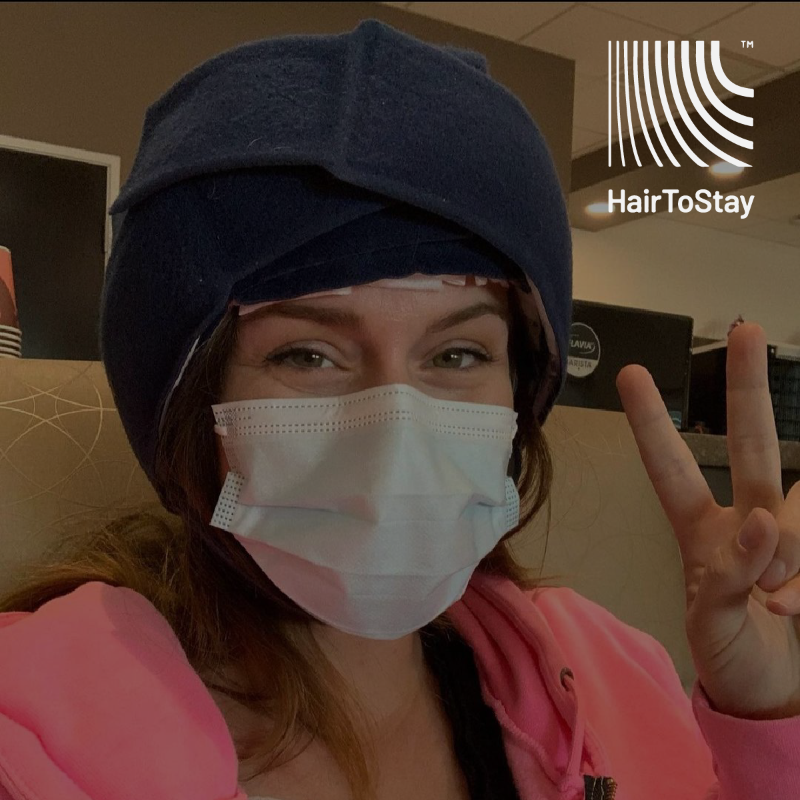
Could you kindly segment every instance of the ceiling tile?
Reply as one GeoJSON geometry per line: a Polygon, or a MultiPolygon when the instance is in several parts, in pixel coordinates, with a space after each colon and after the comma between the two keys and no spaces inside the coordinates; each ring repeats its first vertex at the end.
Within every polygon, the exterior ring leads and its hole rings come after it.
{"type": "Polygon", "coordinates": [[[588,4],[616,14],[679,34],[687,35],[749,5],[748,3],[714,2],[606,2],[588,4]]]}
{"type": "Polygon", "coordinates": [[[523,44],[570,58],[576,62],[576,72],[590,77],[603,78],[608,74],[608,41],[665,41],[671,38],[676,40],[681,37],[667,35],[661,30],[603,12],[589,6],[577,6],[522,40],[523,44]]]}
{"type": "Polygon", "coordinates": [[[544,23],[571,7],[575,3],[565,2],[411,2],[408,11],[501,38],[516,41],[525,36],[544,23]]]}
{"type": "Polygon", "coordinates": [[[770,220],[755,225],[749,226],[741,231],[741,235],[750,237],[789,245],[800,248],[800,225],[788,223],[783,223],[770,220]]]}
{"type": "Polygon", "coordinates": [[[740,49],[742,53],[774,66],[782,67],[791,64],[800,58],[800,6],[799,2],[759,2],[702,31],[702,38],[708,41],[719,39],[722,47],[732,50],[740,49]],[[741,40],[753,41],[754,48],[742,49],[741,40]]]}
{"type": "Polygon", "coordinates": [[[595,149],[599,146],[605,146],[607,139],[607,133],[602,133],[578,127],[573,128],[572,151],[573,157],[595,149]]]}
{"type": "MultiPolygon", "coordinates": [[[[720,61],[726,77],[733,82],[743,86],[749,85],[749,82],[757,79],[773,70],[761,68],[750,63],[731,57],[721,54],[720,61]]],[[[710,65],[710,54],[708,44],[706,50],[707,74],[713,86],[720,86],[714,75],[713,69],[710,65]]]]}
{"type": "MultiPolygon", "coordinates": [[[[666,58],[667,42],[671,40],[678,42],[687,37],[679,35],[674,35],[585,6],[577,6],[524,39],[521,43],[573,59],[576,63],[576,73],[596,78],[608,76],[608,42],[612,42],[612,70],[616,64],[616,41],[620,42],[620,65],[623,61],[624,41],[628,42],[629,60],[632,60],[632,42],[638,42],[639,58],[642,51],[641,42],[646,41],[650,42],[651,61],[654,54],[654,42],[662,41],[662,60],[666,58]]],[[[770,64],[760,67],[750,59],[738,58],[738,50],[721,54],[721,61],[727,77],[734,82],[744,85],[773,70],[770,64]]],[[[716,89],[717,84],[710,66],[710,48],[706,47],[707,73],[716,89]]],[[[680,46],[676,43],[676,51],[680,52],[680,46]]]]}
{"type": "MultiPolygon", "coordinates": [[[[757,76],[744,81],[734,81],[742,84],[742,85],[754,88],[778,79],[788,74],[782,70],[775,70],[773,71],[765,72],[757,76]]],[[[725,66],[723,61],[723,67],[725,66]]]]}

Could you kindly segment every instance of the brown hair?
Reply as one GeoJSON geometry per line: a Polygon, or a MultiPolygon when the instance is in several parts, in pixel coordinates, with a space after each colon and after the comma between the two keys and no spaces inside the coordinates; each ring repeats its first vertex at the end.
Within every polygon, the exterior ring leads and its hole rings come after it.
{"type": "MultiPolygon", "coordinates": [[[[176,517],[141,511],[116,520],[91,533],[64,537],[28,570],[20,585],[0,597],[0,611],[32,611],[92,580],[130,588],[145,596],[171,625],[190,662],[207,687],[273,723],[271,729],[233,738],[239,760],[254,763],[247,780],[287,763],[303,733],[321,740],[345,775],[356,800],[368,800],[374,791],[370,738],[365,732],[371,723],[311,633],[318,621],[281,592],[254,562],[233,535],[209,525],[221,487],[211,405],[219,400],[229,355],[237,342],[236,317],[230,311],[192,360],[170,402],[156,455],[156,484],[164,504],[176,517]]],[[[508,543],[546,505],[549,531],[552,464],[546,440],[532,412],[543,349],[533,342],[513,291],[509,293],[513,321],[509,334],[509,360],[518,380],[514,400],[519,425],[514,447],[523,468],[517,483],[522,504],[520,521],[476,567],[480,571],[506,577],[526,591],[558,576],[536,577],[515,560],[508,543]]],[[[455,628],[444,613],[420,631],[423,637],[446,635],[455,628]]]]}

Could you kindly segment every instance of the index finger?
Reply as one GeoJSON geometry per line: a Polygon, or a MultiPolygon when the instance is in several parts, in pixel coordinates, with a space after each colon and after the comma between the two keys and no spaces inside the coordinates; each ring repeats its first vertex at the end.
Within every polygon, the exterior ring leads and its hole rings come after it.
{"type": "Polygon", "coordinates": [[[690,530],[716,503],[693,455],[675,427],[649,372],[642,366],[633,364],[623,368],[617,376],[616,384],[645,468],[667,517],[676,534],[690,530]]]}
{"type": "Polygon", "coordinates": [[[746,515],[755,507],[762,507],[776,514],[783,502],[780,453],[768,376],[766,335],[762,327],[754,323],[744,323],[733,330],[729,336],[726,369],[727,441],[733,490],[734,506],[746,515]]]}

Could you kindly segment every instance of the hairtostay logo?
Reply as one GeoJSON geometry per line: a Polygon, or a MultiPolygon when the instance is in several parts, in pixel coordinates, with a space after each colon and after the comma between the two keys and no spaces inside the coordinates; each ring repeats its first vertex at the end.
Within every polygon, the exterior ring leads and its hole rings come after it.
{"type": "MultiPolygon", "coordinates": [[[[608,58],[609,75],[608,96],[608,166],[612,167],[612,133],[615,120],[621,165],[626,166],[626,138],[629,132],[629,146],[637,165],[642,166],[638,147],[648,147],[655,163],[661,168],[667,161],[676,167],[682,166],[675,154],[687,164],[687,158],[700,168],[709,166],[695,151],[698,144],[733,168],[743,169],[752,165],[726,152],[708,139],[694,122],[706,125],[717,134],[716,141],[725,140],[743,149],[753,150],[753,140],[734,132],[736,125],[753,127],[753,119],[730,108],[718,97],[710,81],[706,61],[706,42],[680,41],[680,73],[678,69],[675,41],[667,41],[666,69],[662,63],[662,42],[656,41],[651,65],[649,42],[642,42],[640,59],[639,42],[618,42],[609,41],[608,58]],[[708,112],[706,105],[712,106],[720,118],[725,117],[723,125],[708,112]],[[641,130],[638,139],[634,132],[634,119],[638,120],[641,130]],[[692,72],[691,47],[693,43],[696,80],[692,72]],[[666,125],[671,133],[672,149],[665,138],[666,125]],[[689,103],[696,113],[695,121],[690,117],[687,107],[689,103]],[[615,45],[616,60],[612,69],[612,45],[615,45]],[[678,126],[676,116],[682,121],[685,138],[678,126]],[[612,100],[616,96],[615,115],[612,100]]],[[[679,189],[665,189],[658,193],[645,189],[643,195],[627,195],[623,189],[617,198],[609,188],[607,210],[634,213],[672,212],[675,208],[682,213],[699,212],[735,213],[746,220],[755,198],[700,189],[693,195],[679,195],[679,189]]],[[[736,85],[725,75],[720,58],[720,41],[711,41],[710,46],[710,68],[719,85],[731,93],[748,98],[754,97],[754,89],[736,85]]]]}
{"type": "MultiPolygon", "coordinates": [[[[620,42],[609,42],[609,133],[608,164],[612,166],[612,94],[616,94],[616,122],[621,164],[626,165],[624,124],[626,119],[633,156],[638,166],[642,166],[634,133],[634,116],[641,125],[640,145],[646,144],[659,167],[663,165],[661,153],[676,167],[681,165],[668,145],[658,119],[662,112],[674,137],[686,156],[698,166],[707,167],[707,163],[697,155],[678,129],[670,104],[674,104],[680,118],[698,143],[722,160],[739,167],[750,167],[747,163],[728,154],[708,140],[690,118],[681,95],[681,86],[685,87],[686,93],[699,117],[721,137],[743,148],[752,150],[754,142],[729,130],[731,123],[753,127],[753,119],[729,108],[717,96],[709,80],[706,65],[705,41],[694,42],[698,88],[691,72],[690,41],[681,41],[681,75],[677,72],[675,41],[667,41],[667,75],[665,79],[662,63],[661,41],[655,41],[652,70],[650,62],[649,41],[642,42],[642,56],[640,60],[638,42],[632,42],[630,63],[628,41],[622,43],[623,64],[620,64],[620,42]],[[729,121],[723,126],[709,114],[700,98],[700,89],[710,105],[729,121]],[[612,44],[616,45],[616,67],[612,69],[612,44]]],[[[725,74],[720,61],[720,41],[712,41],[710,49],[711,67],[718,82],[728,91],[740,96],[753,98],[755,90],[734,84],[725,74]]]]}

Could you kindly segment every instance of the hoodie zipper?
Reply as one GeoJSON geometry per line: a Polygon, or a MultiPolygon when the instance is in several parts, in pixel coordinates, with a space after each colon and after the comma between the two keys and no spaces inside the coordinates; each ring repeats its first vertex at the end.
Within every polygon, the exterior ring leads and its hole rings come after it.
{"type": "Polygon", "coordinates": [[[616,781],[610,777],[597,777],[584,775],[585,791],[584,800],[614,800],[616,794],[617,786],[616,781]]]}

